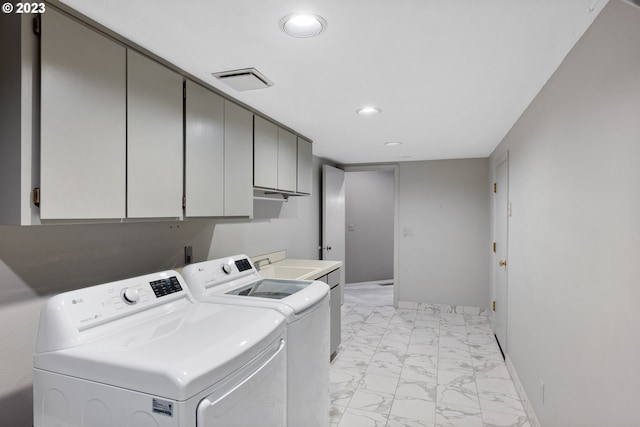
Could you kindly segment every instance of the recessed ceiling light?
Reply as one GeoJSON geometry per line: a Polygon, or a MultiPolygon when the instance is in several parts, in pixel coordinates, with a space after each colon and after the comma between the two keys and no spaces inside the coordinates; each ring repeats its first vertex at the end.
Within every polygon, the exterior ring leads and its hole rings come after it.
{"type": "Polygon", "coordinates": [[[362,115],[373,115],[381,113],[382,110],[378,108],[371,106],[366,106],[357,110],[356,109],[357,114],[362,115]]]}
{"type": "Polygon", "coordinates": [[[387,142],[383,145],[390,147],[394,147],[402,145],[402,142],[387,142]]]}
{"type": "Polygon", "coordinates": [[[319,35],[327,26],[327,22],[321,16],[310,14],[291,14],[281,19],[280,26],[284,32],[294,37],[304,38],[319,35]]]}

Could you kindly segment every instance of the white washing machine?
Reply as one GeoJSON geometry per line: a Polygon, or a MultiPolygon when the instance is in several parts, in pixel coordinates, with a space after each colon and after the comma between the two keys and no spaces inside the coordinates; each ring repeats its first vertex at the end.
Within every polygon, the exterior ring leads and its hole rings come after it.
{"type": "Polygon", "coordinates": [[[292,427],[326,427],[329,423],[329,333],[330,327],[329,286],[323,282],[262,278],[257,270],[246,255],[237,255],[188,265],[181,272],[194,297],[202,302],[224,303],[238,305],[271,308],[283,314],[287,319],[287,391],[288,425],[292,427]]]}
{"type": "Polygon", "coordinates": [[[286,426],[286,319],[274,310],[193,302],[182,277],[175,271],[167,271],[63,293],[50,299],[41,311],[33,371],[34,389],[34,427],[79,427],[209,427],[286,426]]]}

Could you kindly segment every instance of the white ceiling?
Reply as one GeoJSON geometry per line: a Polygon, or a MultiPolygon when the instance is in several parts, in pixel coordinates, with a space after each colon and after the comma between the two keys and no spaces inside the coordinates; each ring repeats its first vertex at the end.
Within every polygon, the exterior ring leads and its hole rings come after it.
{"type": "Polygon", "coordinates": [[[608,0],[201,0],[61,0],[68,5],[208,83],[315,141],[313,154],[344,164],[407,161],[435,159],[486,157],[493,151],[608,0]],[[287,35],[278,27],[281,17],[300,10],[319,14],[329,23],[325,32],[315,38],[297,39],[287,35]],[[216,80],[210,73],[250,67],[257,69],[276,84],[269,88],[239,93],[216,80]],[[366,118],[354,112],[367,103],[383,109],[382,114],[366,118]],[[390,140],[404,143],[398,147],[384,147],[390,140]]]}

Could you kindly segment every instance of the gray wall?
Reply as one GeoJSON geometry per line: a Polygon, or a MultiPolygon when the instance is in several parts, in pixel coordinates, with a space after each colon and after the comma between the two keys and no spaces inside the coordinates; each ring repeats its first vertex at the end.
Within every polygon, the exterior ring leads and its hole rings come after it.
{"type": "Polygon", "coordinates": [[[0,225],[0,329],[0,426],[30,427],[32,423],[32,390],[31,369],[40,307],[48,296],[60,292],[184,265],[184,245],[193,245],[194,261],[237,253],[258,254],[274,250],[287,249],[291,257],[318,259],[318,251],[320,191],[319,186],[320,161],[314,157],[313,196],[293,198],[285,205],[275,202],[255,202],[256,220],[231,223],[217,223],[212,220],[191,220],[179,222],[132,223],[70,225],[53,225],[24,227],[0,225]]]}
{"type": "Polygon", "coordinates": [[[399,172],[399,295],[398,300],[479,307],[488,308],[490,292],[488,267],[490,256],[489,230],[490,214],[488,176],[489,176],[488,159],[465,159],[402,163],[399,172]]]}
{"type": "Polygon", "coordinates": [[[345,260],[346,274],[346,284],[371,281],[393,280],[395,192],[395,171],[358,171],[345,173],[346,203],[346,256],[345,260]]]}
{"type": "Polygon", "coordinates": [[[496,161],[508,149],[510,160],[510,198],[512,214],[509,224],[508,354],[543,427],[638,426],[640,330],[638,315],[640,296],[640,74],[640,9],[617,0],[607,5],[493,154],[491,170],[495,171],[496,161]],[[545,400],[543,404],[539,386],[544,381],[545,400]]]}
{"type": "Polygon", "coordinates": [[[312,196],[290,197],[288,203],[258,200],[254,201],[254,219],[249,223],[242,221],[237,222],[231,221],[220,222],[216,225],[207,258],[210,259],[234,254],[243,253],[253,256],[286,249],[288,258],[319,259],[320,231],[320,204],[321,196],[320,189],[322,160],[314,157],[313,162],[312,196]]]}

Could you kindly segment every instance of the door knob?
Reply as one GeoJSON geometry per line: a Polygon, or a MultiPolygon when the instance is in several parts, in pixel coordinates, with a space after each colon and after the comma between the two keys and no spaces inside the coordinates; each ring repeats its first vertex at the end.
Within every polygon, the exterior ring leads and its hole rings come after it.
{"type": "Polygon", "coordinates": [[[507,263],[506,260],[500,260],[499,262],[499,266],[502,267],[506,266],[507,263]]]}

